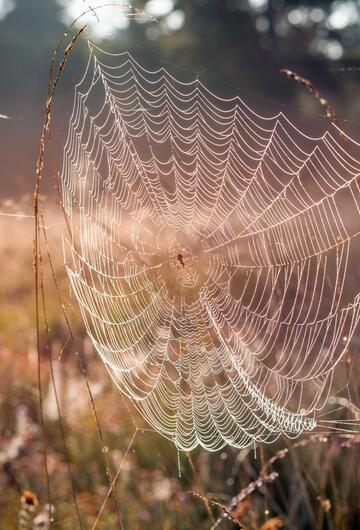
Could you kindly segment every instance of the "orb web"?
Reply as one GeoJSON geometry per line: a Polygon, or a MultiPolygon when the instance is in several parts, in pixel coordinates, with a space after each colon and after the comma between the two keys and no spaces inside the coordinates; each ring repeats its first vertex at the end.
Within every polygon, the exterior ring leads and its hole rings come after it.
{"type": "Polygon", "coordinates": [[[318,139],[303,134],[281,113],[269,118],[257,115],[238,97],[225,99],[214,94],[198,79],[186,83],[174,77],[164,68],[148,71],[128,53],[109,54],[90,44],[89,64],[82,80],[76,87],[61,177],[63,206],[68,218],[71,236],[64,239],[65,261],[71,284],[80,307],[87,332],[118,388],[131,400],[152,427],[185,451],[200,445],[212,451],[229,444],[240,448],[256,442],[272,442],[282,434],[294,437],[317,426],[316,413],[327,403],[335,367],[342,359],[359,319],[359,297],[351,279],[349,263],[356,259],[359,230],[359,144],[342,136],[334,125],[318,139]]]}

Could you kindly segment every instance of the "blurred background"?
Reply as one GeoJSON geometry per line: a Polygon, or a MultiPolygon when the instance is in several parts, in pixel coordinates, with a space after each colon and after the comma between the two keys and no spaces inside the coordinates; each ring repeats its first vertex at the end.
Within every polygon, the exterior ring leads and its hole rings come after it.
{"type": "MultiPolygon", "coordinates": [[[[279,75],[279,68],[289,68],[310,79],[333,105],[339,117],[349,119],[353,122],[360,121],[360,102],[358,96],[360,45],[360,3],[356,0],[326,0],[151,0],[132,3],[157,18],[158,24],[146,17],[129,19],[108,9],[98,12],[99,23],[92,12],[78,22],[78,26],[88,22],[87,37],[100,44],[106,49],[127,50],[147,57],[148,63],[154,55],[158,65],[160,60],[188,69],[192,77],[198,74],[202,81],[211,85],[215,79],[224,81],[217,86],[217,92],[239,94],[260,113],[270,114],[283,110],[300,124],[311,112],[320,114],[323,110],[307,91],[279,75]]],[[[28,192],[33,187],[33,169],[42,115],[41,111],[45,96],[50,57],[65,27],[88,8],[83,0],[0,0],[0,114],[10,116],[11,120],[0,120],[1,197],[28,192]]],[[[88,50],[84,43],[73,52],[61,89],[61,101],[66,114],[69,110],[74,83],[80,79],[88,50]]],[[[348,127],[355,135],[359,128],[357,123],[348,123],[348,127]]],[[[93,0],[87,4],[92,6],[101,4],[93,0]]],[[[186,75],[186,71],[178,70],[179,75],[186,75]]]]}
{"type": "MultiPolygon", "coordinates": [[[[50,338],[41,342],[45,424],[54,528],[79,529],[71,488],[71,476],[85,529],[91,527],[109,488],[103,460],[106,452],[113,474],[122,465],[116,489],[124,528],[132,530],[240,528],[235,519],[248,529],[354,529],[360,527],[359,464],[359,435],[307,438],[297,446],[284,439],[269,447],[239,451],[229,448],[213,455],[200,450],[178,456],[174,446],[156,434],[142,430],[147,427],[138,415],[130,413],[86,338],[78,310],[70,295],[61,255],[62,219],[56,204],[52,175],[55,169],[47,166],[40,204],[47,209],[45,222],[57,277],[93,393],[105,441],[100,443],[85,383],[61,311],[50,268],[44,257],[44,286],[50,338]],[[225,504],[241,492],[229,515],[214,526],[224,511],[203,497],[225,504]],[[58,389],[62,418],[60,423],[51,378],[51,370],[58,389]],[[61,424],[65,433],[66,449],[62,442],[61,424]],[[54,363],[49,367],[49,352],[54,363]]],[[[330,124],[317,100],[304,88],[280,75],[279,68],[288,68],[311,80],[335,109],[341,126],[358,140],[360,136],[360,0],[329,1],[281,0],[153,0],[132,3],[157,19],[141,16],[129,19],[105,9],[82,17],[76,25],[88,24],[87,31],[71,55],[55,101],[53,131],[56,160],[59,166],[75,84],[82,76],[88,55],[87,37],[109,51],[130,51],[147,67],[163,64],[184,81],[198,77],[222,96],[239,94],[256,112],[269,116],[282,111],[307,133],[324,131],[330,124]]],[[[38,395],[32,243],[33,236],[32,195],[51,53],[69,24],[82,13],[101,2],[78,0],[0,0],[0,302],[0,529],[49,528],[38,401],[38,395]]],[[[97,528],[108,529],[120,528],[114,500],[109,499],[97,528]]],[[[356,338],[340,375],[357,372],[359,361],[359,342],[356,338]]],[[[358,409],[344,399],[339,404],[334,396],[331,408],[346,407],[349,418],[359,418],[358,409]]]]}

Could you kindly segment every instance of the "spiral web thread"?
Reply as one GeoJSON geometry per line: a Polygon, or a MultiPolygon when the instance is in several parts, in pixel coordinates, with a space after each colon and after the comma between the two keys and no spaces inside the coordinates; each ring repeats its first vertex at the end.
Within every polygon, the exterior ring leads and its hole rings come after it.
{"type": "Polygon", "coordinates": [[[359,318],[359,299],[354,282],[350,282],[351,264],[358,259],[360,144],[340,134],[335,126],[316,139],[303,134],[281,113],[267,118],[257,115],[238,97],[226,99],[216,96],[199,80],[180,82],[163,68],[147,71],[129,53],[109,54],[90,44],[90,57],[84,77],[76,87],[62,169],[62,198],[72,235],[64,241],[66,267],[90,338],[119,389],[128,396],[153,428],[175,443],[179,450],[189,450],[199,445],[213,451],[227,444],[240,448],[256,442],[272,442],[283,433],[293,438],[322,424],[316,413],[328,402],[335,366],[343,361],[359,318]]]}

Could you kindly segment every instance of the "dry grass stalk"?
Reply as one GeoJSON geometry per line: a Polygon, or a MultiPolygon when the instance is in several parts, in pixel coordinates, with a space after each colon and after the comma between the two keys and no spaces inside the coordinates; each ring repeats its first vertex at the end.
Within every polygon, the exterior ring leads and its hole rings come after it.
{"type": "Polygon", "coordinates": [[[287,78],[296,82],[307,89],[309,93],[313,95],[318,101],[323,108],[325,113],[325,116],[331,120],[331,122],[335,124],[341,133],[342,139],[346,138],[345,134],[342,130],[335,110],[326,98],[324,98],[316,86],[309,80],[299,75],[295,72],[291,70],[283,68],[285,69],[280,69],[280,74],[287,78]]]}
{"type": "MultiPolygon", "coordinates": [[[[40,356],[40,343],[39,294],[42,289],[41,265],[40,240],[39,205],[40,186],[43,175],[45,160],[45,147],[47,139],[51,143],[51,110],[54,97],[69,57],[77,41],[86,28],[84,24],[77,32],[66,47],[57,68],[56,75],[54,75],[58,54],[67,36],[67,32],[63,35],[53,53],[50,64],[47,97],[44,112],[44,120],[39,143],[39,153],[36,165],[36,171],[35,186],[33,196],[34,228],[33,261],[35,280],[36,331],[38,363],[38,384],[40,419],[43,441],[44,463],[48,504],[49,508],[51,506],[50,489],[50,481],[47,460],[47,450],[43,412],[43,399],[40,356]]],[[[85,368],[79,355],[77,354],[90,398],[91,405],[99,436],[111,493],[115,503],[119,526],[123,529],[118,503],[114,489],[114,483],[107,455],[104,449],[105,445],[101,428],[94,401],[88,381],[85,368]]],[[[70,24],[68,31],[72,29],[78,21],[89,11],[95,13],[95,11],[111,5],[115,7],[115,4],[104,3],[83,13],[70,24]]],[[[143,10],[136,8],[129,4],[120,4],[117,6],[131,10],[130,16],[146,14],[143,10]]],[[[66,322],[69,329],[72,341],[76,349],[75,342],[56,281],[55,286],[57,290],[66,322]]],[[[81,529],[82,525],[77,508],[78,520],[81,529]]],[[[55,280],[55,273],[52,269],[53,279],[55,280]]]]}
{"type": "MultiPolygon", "coordinates": [[[[196,497],[197,497],[203,501],[205,505],[210,504],[214,506],[219,508],[223,512],[225,517],[229,518],[238,528],[245,529],[245,528],[236,516],[223,504],[218,501],[209,498],[198,493],[193,491],[189,491],[188,493],[196,497]]],[[[216,527],[216,523],[215,521],[211,528],[211,530],[216,527]]]]}
{"type": "MultiPolygon", "coordinates": [[[[247,497],[257,489],[267,483],[273,482],[279,476],[277,472],[269,472],[269,468],[276,462],[285,458],[289,453],[289,448],[283,448],[275,453],[263,466],[259,474],[259,477],[241,490],[239,494],[233,497],[225,507],[218,503],[216,504],[221,506],[225,514],[229,513],[233,516],[238,508],[244,500],[247,497]]],[[[291,449],[295,449],[306,446],[312,443],[328,443],[328,437],[320,434],[314,434],[300,440],[293,445],[291,449]]],[[[344,434],[340,436],[343,440],[341,443],[341,447],[350,447],[356,443],[360,443],[360,436],[352,434],[344,434]]],[[[222,517],[219,517],[212,526],[210,530],[213,530],[218,527],[222,520],[222,517]]],[[[207,502],[214,504],[212,500],[207,498],[207,502]]],[[[327,506],[326,502],[323,507],[324,511],[327,506]]]]}

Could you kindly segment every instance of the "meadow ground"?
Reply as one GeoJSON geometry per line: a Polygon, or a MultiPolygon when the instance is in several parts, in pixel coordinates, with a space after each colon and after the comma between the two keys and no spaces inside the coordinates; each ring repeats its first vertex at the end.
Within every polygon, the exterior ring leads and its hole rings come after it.
{"type": "MultiPolygon", "coordinates": [[[[107,495],[109,484],[104,463],[106,457],[113,476],[120,471],[114,488],[123,527],[132,530],[179,530],[244,527],[250,529],[273,530],[278,528],[299,529],[355,529],[360,527],[359,458],[360,435],[306,435],[294,442],[283,438],[273,445],[241,450],[227,449],[213,454],[199,449],[189,454],[177,454],[175,446],[156,433],[146,430],[148,426],[120,395],[85,335],[76,304],[70,292],[61,256],[61,213],[54,207],[50,207],[45,221],[57,276],[82,361],[85,367],[104,441],[100,443],[99,436],[83,374],[65,323],[49,267],[44,256],[44,285],[48,317],[50,353],[47,349],[44,332],[41,341],[41,366],[46,447],[54,529],[74,529],[79,527],[73,500],[68,463],[70,467],[80,513],[85,529],[92,526],[107,495]],[[51,382],[51,368],[57,389],[67,450],[64,449],[54,391],[51,382]]],[[[21,528],[47,528],[47,505],[48,499],[43,460],[43,442],[39,416],[34,288],[32,257],[33,220],[29,217],[0,217],[0,257],[2,273],[0,277],[0,429],[0,528],[6,530],[21,528]]],[[[97,524],[98,529],[111,530],[120,526],[114,499],[110,497],[97,524]]],[[[32,215],[30,197],[4,203],[1,208],[9,213],[32,215]]],[[[355,372],[359,352],[349,351],[349,364],[355,372]]],[[[357,417],[357,409],[347,406],[348,418],[357,417]]]]}

